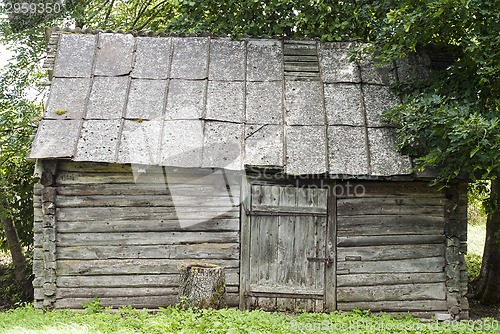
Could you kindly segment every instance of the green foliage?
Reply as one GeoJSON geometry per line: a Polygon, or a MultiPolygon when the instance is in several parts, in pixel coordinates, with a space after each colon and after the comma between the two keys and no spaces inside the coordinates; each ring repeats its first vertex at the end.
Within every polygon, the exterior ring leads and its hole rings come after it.
{"type": "MultiPolygon", "coordinates": [[[[498,1],[481,1],[477,0],[457,1],[442,0],[422,1],[402,1],[400,6],[389,11],[387,15],[387,24],[380,27],[378,40],[374,44],[372,51],[376,51],[379,59],[386,63],[401,58],[425,45],[448,46],[453,45],[458,52],[456,60],[445,70],[419,82],[413,82],[399,87],[401,94],[405,96],[403,104],[395,107],[385,114],[385,120],[398,126],[399,146],[402,152],[416,158],[417,168],[440,168],[436,182],[447,183],[458,176],[465,176],[474,181],[495,179],[500,173],[500,38],[500,10],[498,1]]],[[[484,202],[489,204],[488,211],[493,212],[496,208],[492,207],[493,197],[484,202]]],[[[476,188],[486,192],[487,188],[480,184],[476,188]]]]}
{"type": "Polygon", "coordinates": [[[101,304],[101,302],[99,298],[95,297],[92,301],[87,301],[82,304],[82,306],[85,311],[85,313],[90,314],[103,312],[104,308],[101,304]]]}
{"type": "Polygon", "coordinates": [[[40,310],[34,310],[31,305],[0,313],[0,332],[5,333],[69,333],[73,332],[98,333],[255,333],[389,333],[494,333],[498,332],[499,325],[496,320],[486,319],[453,323],[421,322],[410,315],[396,317],[384,314],[373,315],[365,311],[323,313],[304,313],[297,315],[259,311],[242,311],[235,309],[223,309],[219,310],[207,309],[194,310],[190,309],[184,310],[174,307],[168,307],[154,314],[129,308],[122,308],[115,312],[108,311],[93,313],[66,311],[58,311],[44,312],[40,310]]]}
{"type": "MultiPolygon", "coordinates": [[[[33,237],[33,204],[32,200],[34,179],[33,178],[33,163],[27,161],[26,157],[30,147],[35,126],[35,118],[40,112],[40,107],[26,102],[19,99],[15,92],[0,89],[0,185],[3,197],[3,201],[0,207],[0,218],[11,217],[16,225],[22,246],[31,248],[33,237]]],[[[6,249],[4,235],[0,233],[0,247],[6,249]]],[[[8,77],[3,77],[0,81],[0,87],[4,86],[8,77]]]]}
{"type": "Polygon", "coordinates": [[[484,204],[487,203],[488,198],[487,194],[490,192],[491,182],[489,181],[479,180],[476,182],[470,183],[468,189],[468,223],[474,225],[485,224],[487,211],[484,204]]]}
{"type": "Polygon", "coordinates": [[[178,0],[177,15],[163,28],[169,31],[198,33],[205,32],[235,36],[249,35],[254,36],[284,36],[296,38],[318,38],[329,41],[352,40],[371,40],[374,36],[375,28],[388,9],[393,7],[398,3],[394,1],[358,1],[336,2],[320,0],[301,1],[291,0],[272,0],[268,1],[250,0],[245,1],[231,0],[226,1],[206,0],[197,1],[185,0],[178,0]]]}
{"type": "Polygon", "coordinates": [[[479,276],[481,268],[482,261],[482,257],[476,254],[472,253],[469,253],[465,255],[466,266],[469,280],[469,282],[470,282],[477,278],[479,276]]]}
{"type": "MultiPolygon", "coordinates": [[[[0,265],[0,310],[2,307],[9,308],[16,307],[28,302],[32,301],[33,297],[32,293],[24,287],[14,280],[13,270],[14,270],[13,264],[4,267],[0,265]]],[[[31,265],[29,265],[27,269],[26,276],[31,276],[31,265]]]]}

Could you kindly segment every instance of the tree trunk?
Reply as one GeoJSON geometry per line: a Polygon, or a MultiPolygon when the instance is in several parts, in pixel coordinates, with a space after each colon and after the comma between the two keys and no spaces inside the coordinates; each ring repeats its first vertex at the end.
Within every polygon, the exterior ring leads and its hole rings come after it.
{"type": "Polygon", "coordinates": [[[495,212],[488,214],[486,226],[486,237],[482,263],[480,274],[476,282],[476,286],[473,291],[473,298],[479,300],[481,304],[490,305],[500,302],[500,176],[491,182],[491,197],[494,203],[495,212]]]}
{"type": "Polygon", "coordinates": [[[181,272],[179,290],[179,297],[181,306],[186,307],[211,308],[220,308],[226,306],[225,299],[225,279],[224,270],[221,266],[206,264],[191,264],[181,268],[181,272]]]}
{"type": "Polygon", "coordinates": [[[26,260],[24,256],[20,242],[14,222],[11,218],[2,219],[3,228],[12,258],[14,265],[14,277],[17,282],[20,283],[24,282],[26,267],[26,260]]]}

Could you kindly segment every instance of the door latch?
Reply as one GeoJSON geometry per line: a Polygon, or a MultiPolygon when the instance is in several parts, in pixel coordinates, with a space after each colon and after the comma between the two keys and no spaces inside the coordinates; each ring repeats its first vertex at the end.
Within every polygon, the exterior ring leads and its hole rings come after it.
{"type": "Polygon", "coordinates": [[[334,260],[333,258],[312,257],[308,257],[307,260],[313,262],[322,262],[326,264],[327,266],[331,266],[333,264],[334,260]]]}

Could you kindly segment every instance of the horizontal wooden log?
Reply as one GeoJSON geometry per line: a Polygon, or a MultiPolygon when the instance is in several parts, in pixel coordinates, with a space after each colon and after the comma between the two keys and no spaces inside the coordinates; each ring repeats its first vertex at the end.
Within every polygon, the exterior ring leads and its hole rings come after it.
{"type": "Polygon", "coordinates": [[[173,174],[196,175],[200,176],[223,172],[227,175],[232,176],[241,174],[241,172],[230,170],[223,170],[219,168],[200,168],[194,167],[186,168],[178,167],[145,165],[108,163],[93,162],[58,161],[57,171],[89,173],[105,173],[109,172],[120,173],[151,174],[166,174],[168,175],[173,174]]]}
{"type": "Polygon", "coordinates": [[[179,276],[177,272],[176,274],[168,274],[146,275],[142,274],[128,275],[113,275],[91,276],[58,276],[56,281],[59,288],[87,288],[91,287],[114,288],[119,288],[121,287],[126,288],[151,287],[159,287],[157,286],[166,287],[177,287],[179,276]]]}
{"type": "Polygon", "coordinates": [[[38,207],[41,206],[42,202],[42,198],[41,195],[34,195],[33,198],[33,203],[34,207],[38,207]]]}
{"type": "Polygon", "coordinates": [[[367,302],[374,301],[378,302],[383,301],[405,301],[428,300],[446,300],[445,282],[440,283],[416,284],[387,285],[367,286],[345,287],[337,287],[337,302],[367,302]]]}
{"type": "Polygon", "coordinates": [[[96,173],[105,172],[128,173],[132,173],[132,166],[129,164],[102,163],[96,162],[85,162],[63,161],[59,161],[58,166],[58,171],[77,172],[83,172],[96,173]]]}
{"type": "Polygon", "coordinates": [[[57,259],[61,260],[65,259],[80,260],[121,259],[167,259],[228,259],[239,260],[239,243],[221,244],[215,244],[199,243],[201,244],[181,245],[157,245],[151,246],[147,245],[141,246],[88,246],[66,247],[58,247],[57,252],[57,259]]]}
{"type": "Polygon", "coordinates": [[[177,287],[135,287],[132,289],[128,287],[124,288],[119,287],[115,288],[105,287],[78,287],[74,288],[58,288],[56,291],[56,298],[90,298],[97,297],[101,298],[116,297],[130,297],[153,296],[175,295],[179,292],[177,287]]]}
{"type": "MultiPolygon", "coordinates": [[[[178,303],[178,297],[176,293],[175,295],[157,296],[124,297],[108,297],[100,298],[101,306],[117,308],[124,306],[131,306],[140,309],[157,309],[161,307],[164,307],[178,303]]],[[[56,300],[54,305],[56,309],[82,309],[84,303],[93,301],[93,298],[63,298],[56,300]]],[[[239,301],[239,293],[226,293],[226,299],[228,306],[233,307],[238,305],[239,301]]]]}
{"type": "Polygon", "coordinates": [[[341,236],[337,238],[337,247],[364,246],[396,245],[432,244],[440,244],[444,243],[445,239],[444,235],[381,235],[377,236],[341,236]]]}
{"type": "Polygon", "coordinates": [[[34,210],[34,220],[37,221],[43,221],[43,219],[44,215],[42,211],[41,204],[39,207],[35,207],[34,210]]]}
{"type": "MultiPolygon", "coordinates": [[[[155,274],[151,275],[138,273],[131,275],[118,275],[82,276],[63,276],[59,275],[57,278],[57,286],[67,288],[90,287],[107,287],[114,288],[125,287],[129,288],[142,287],[151,287],[160,286],[165,287],[169,286],[174,287],[179,285],[179,273],[177,272],[172,274],[155,274]]],[[[231,286],[239,286],[239,278],[238,271],[233,269],[228,269],[225,274],[226,278],[226,285],[231,286]]]]}
{"type": "Polygon", "coordinates": [[[445,247],[444,244],[434,244],[428,245],[425,244],[421,245],[393,245],[375,246],[353,247],[337,247],[337,261],[339,262],[348,261],[349,258],[359,258],[360,261],[398,260],[405,259],[416,259],[426,257],[437,257],[444,256],[444,251],[445,247]]]}
{"type": "Polygon", "coordinates": [[[218,185],[227,183],[236,185],[240,183],[241,176],[228,174],[224,175],[220,172],[209,170],[207,172],[193,173],[192,174],[170,173],[164,174],[160,172],[156,173],[135,174],[131,173],[115,173],[111,172],[95,173],[86,173],[61,171],[57,174],[56,181],[56,185],[81,184],[165,184],[163,185],[177,184],[206,185],[211,184],[218,185]]]}
{"type": "Polygon", "coordinates": [[[239,195],[235,197],[226,190],[225,194],[219,193],[220,196],[214,196],[210,195],[202,196],[193,192],[193,196],[187,196],[176,194],[171,194],[170,196],[160,195],[107,195],[71,196],[58,196],[56,204],[60,208],[72,207],[74,208],[97,207],[183,207],[187,206],[206,207],[227,207],[238,206],[239,202],[239,195]]]}
{"type": "Polygon", "coordinates": [[[399,312],[408,311],[406,312],[418,311],[416,312],[429,311],[441,311],[446,312],[448,311],[446,301],[434,300],[430,300],[426,301],[380,301],[358,302],[337,302],[337,309],[345,311],[352,310],[356,308],[370,310],[376,312],[380,311],[399,312]]]}
{"type": "Polygon", "coordinates": [[[224,219],[239,218],[239,207],[202,207],[182,207],[178,208],[168,207],[92,207],[78,210],[70,208],[58,208],[56,212],[57,221],[77,221],[81,222],[90,221],[147,220],[179,220],[183,221],[196,220],[208,220],[216,218],[224,219]]]}
{"type": "Polygon", "coordinates": [[[280,294],[309,295],[324,295],[324,289],[317,289],[308,287],[304,287],[288,285],[266,285],[250,284],[249,288],[249,292],[254,293],[280,294]]]}
{"type": "MultiPolygon", "coordinates": [[[[156,309],[160,307],[164,307],[178,303],[178,297],[176,293],[175,295],[153,296],[120,297],[108,297],[100,298],[100,304],[105,307],[111,307],[118,308],[124,306],[131,306],[135,308],[156,309]]],[[[56,300],[54,305],[56,309],[82,309],[84,303],[92,302],[94,298],[63,298],[56,300]]]]}
{"type": "Polygon", "coordinates": [[[238,307],[240,303],[240,296],[238,291],[238,293],[234,293],[230,292],[227,291],[225,296],[227,305],[229,307],[238,307]]]}
{"type": "Polygon", "coordinates": [[[399,284],[435,283],[445,282],[446,278],[444,272],[438,273],[398,273],[376,274],[360,274],[338,275],[337,278],[337,287],[358,286],[392,285],[399,284]]]}
{"type": "Polygon", "coordinates": [[[367,197],[381,197],[385,198],[392,197],[431,198],[445,199],[445,195],[444,191],[439,191],[437,187],[429,187],[429,182],[421,182],[417,181],[407,182],[381,181],[365,181],[351,180],[349,181],[337,181],[335,189],[337,197],[338,199],[358,197],[356,198],[367,197]]]}
{"type": "Polygon", "coordinates": [[[182,232],[133,232],[111,233],[57,233],[57,247],[72,246],[83,246],[130,245],[158,245],[181,244],[204,243],[237,243],[239,240],[239,232],[182,232]]]}
{"type": "Polygon", "coordinates": [[[382,235],[405,234],[444,234],[445,221],[444,217],[435,216],[413,215],[361,215],[359,216],[343,216],[337,218],[337,234],[341,236],[348,235],[382,235]]]}
{"type": "Polygon", "coordinates": [[[429,215],[441,217],[444,216],[444,203],[439,203],[445,200],[437,199],[432,200],[427,198],[351,198],[347,199],[337,199],[337,214],[341,216],[378,215],[429,215]]]}
{"type": "MultiPolygon", "coordinates": [[[[184,260],[160,259],[117,259],[115,260],[61,260],[57,261],[57,269],[58,275],[114,275],[149,274],[174,274],[179,272],[179,267],[184,264],[189,263],[199,263],[199,260],[188,261],[184,260]]],[[[208,261],[201,261],[202,262],[219,265],[225,268],[231,269],[235,269],[239,268],[239,260],[225,260],[213,259],[208,261]]]]}
{"type": "MultiPolygon", "coordinates": [[[[180,222],[176,220],[144,220],[100,221],[91,222],[92,232],[156,232],[179,231],[239,231],[239,219],[213,219],[211,220],[183,220],[180,222]]],[[[57,231],[60,233],[83,233],[89,231],[90,222],[72,221],[61,221],[57,223],[57,231]]]]}
{"type": "MultiPolygon", "coordinates": [[[[57,186],[57,191],[58,195],[77,196],[114,195],[163,195],[165,196],[174,194],[188,196],[192,195],[207,196],[227,196],[229,190],[216,188],[212,184],[204,185],[176,184],[170,184],[167,186],[164,184],[114,184],[105,184],[65,185],[57,186]]],[[[231,185],[230,189],[233,197],[239,194],[239,185],[231,185]]]]}
{"type": "Polygon", "coordinates": [[[381,273],[439,273],[443,272],[445,263],[444,258],[440,257],[429,257],[425,258],[401,260],[396,261],[392,260],[382,261],[346,261],[337,263],[337,268],[338,272],[345,272],[351,274],[359,274],[366,273],[370,274],[381,273]]]}
{"type": "MultiPolygon", "coordinates": [[[[163,221],[153,220],[137,221],[133,220],[113,221],[100,221],[92,222],[92,232],[114,232],[118,233],[127,232],[182,232],[193,231],[222,232],[239,231],[239,221],[236,219],[213,219],[211,220],[161,220],[163,221]]],[[[58,232],[63,233],[84,233],[89,230],[89,222],[64,222],[58,222],[58,232]]]]}
{"type": "Polygon", "coordinates": [[[239,286],[228,286],[227,283],[227,278],[226,280],[226,285],[225,290],[226,288],[226,293],[239,293],[239,286]]]}

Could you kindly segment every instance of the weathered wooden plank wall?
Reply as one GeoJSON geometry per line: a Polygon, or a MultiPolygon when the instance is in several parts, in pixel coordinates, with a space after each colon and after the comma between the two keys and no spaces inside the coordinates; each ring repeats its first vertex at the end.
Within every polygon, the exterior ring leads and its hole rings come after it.
{"type": "Polygon", "coordinates": [[[445,191],[429,188],[427,182],[355,181],[343,182],[325,181],[331,188],[299,187],[265,181],[243,185],[245,195],[240,198],[241,176],[210,169],[195,170],[153,167],[135,168],[129,166],[46,161],[43,167],[42,186],[35,188],[35,303],[37,307],[81,308],[83,302],[99,296],[104,305],[131,305],[137,307],[155,308],[176,303],[179,266],[189,262],[209,262],[225,267],[229,305],[273,309],[295,309],[322,310],[326,307],[348,310],[358,307],[375,311],[445,313],[458,318],[467,318],[468,303],[465,297],[467,278],[463,256],[466,250],[467,198],[466,183],[458,183],[445,191]],[[335,257],[335,265],[308,261],[308,257],[335,257]],[[343,191],[354,185],[358,186],[355,192],[343,191]],[[240,261],[240,231],[242,238],[242,261],[240,261]]]}
{"type": "Polygon", "coordinates": [[[444,193],[428,187],[426,183],[364,182],[364,192],[357,191],[356,195],[340,194],[337,200],[337,309],[348,310],[356,307],[370,309],[374,311],[437,311],[448,312],[447,302],[445,266],[445,207],[447,200],[444,193]]]}
{"type": "MultiPolygon", "coordinates": [[[[227,296],[229,305],[239,305],[239,219],[240,175],[224,175],[215,169],[193,170],[153,167],[135,169],[126,165],[110,165],[64,162],[58,164],[54,187],[58,193],[55,200],[56,290],[51,301],[56,308],[81,308],[83,302],[99,296],[103,305],[131,305],[135,307],[155,308],[172,304],[177,301],[177,293],[179,266],[191,262],[215,263],[226,268],[227,296]]],[[[41,288],[37,288],[36,297],[39,304],[47,299],[41,288]]],[[[36,230],[41,232],[42,224],[37,212],[36,230]]],[[[44,238],[40,232],[37,238],[44,238]]]]}

